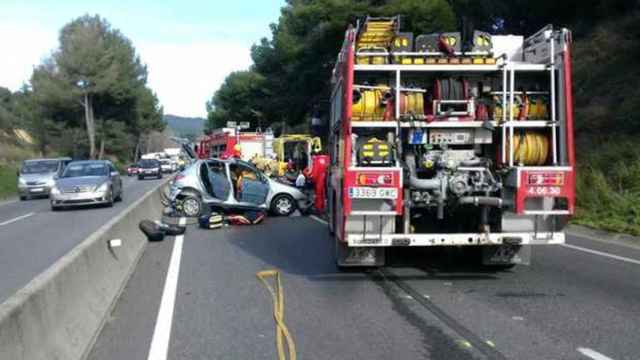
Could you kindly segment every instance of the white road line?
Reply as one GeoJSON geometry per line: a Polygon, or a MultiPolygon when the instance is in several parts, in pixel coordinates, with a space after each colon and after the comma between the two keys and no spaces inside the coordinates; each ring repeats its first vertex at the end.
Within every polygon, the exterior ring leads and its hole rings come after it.
{"type": "Polygon", "coordinates": [[[314,219],[316,221],[325,225],[328,225],[327,221],[324,220],[314,215],[310,215],[310,218],[314,219]]]}
{"type": "MultiPolygon", "coordinates": [[[[184,235],[180,235],[175,237],[174,245],[166,278],[162,297],[151,344],[147,360],[166,360],[168,355],[169,346],[178,281],[183,244],[184,239],[184,235]]],[[[181,218],[179,223],[184,226],[186,222],[186,218],[181,218]]]]}
{"type": "Polygon", "coordinates": [[[592,359],[597,360],[613,360],[613,359],[600,353],[588,348],[584,348],[580,347],[581,348],[577,348],[577,351],[586,356],[592,359]]]}
{"type": "Polygon", "coordinates": [[[8,200],[0,202],[0,207],[3,206],[16,203],[18,202],[17,198],[16,200],[8,200]]]}
{"type": "Polygon", "coordinates": [[[608,253],[590,249],[578,246],[564,243],[566,244],[561,244],[561,246],[588,253],[602,256],[622,261],[638,265],[640,265],[640,260],[637,260],[608,253]]]}
{"type": "Polygon", "coordinates": [[[0,223],[0,227],[1,226],[7,225],[12,223],[29,217],[34,215],[36,213],[32,212],[31,213],[25,214],[17,217],[0,223]]]}

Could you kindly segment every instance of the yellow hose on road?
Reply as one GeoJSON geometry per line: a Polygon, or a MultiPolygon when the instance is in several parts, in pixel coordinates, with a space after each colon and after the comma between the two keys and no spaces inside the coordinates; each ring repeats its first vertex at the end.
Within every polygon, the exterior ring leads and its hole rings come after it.
{"type": "Polygon", "coordinates": [[[284,348],[284,339],[286,339],[289,360],[296,360],[296,353],[294,341],[289,331],[284,322],[284,295],[279,271],[275,270],[267,270],[256,273],[257,278],[262,282],[272,296],[273,306],[273,314],[276,325],[276,343],[279,360],[288,360],[284,348]],[[268,278],[274,278],[275,287],[269,283],[268,278]]]}

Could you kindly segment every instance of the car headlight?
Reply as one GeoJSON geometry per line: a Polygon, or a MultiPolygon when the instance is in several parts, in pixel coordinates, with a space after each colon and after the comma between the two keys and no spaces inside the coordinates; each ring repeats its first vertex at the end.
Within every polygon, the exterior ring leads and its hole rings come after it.
{"type": "Polygon", "coordinates": [[[50,187],[54,187],[55,185],[55,180],[51,178],[49,179],[45,182],[46,187],[47,186],[50,187]]]}
{"type": "Polygon", "coordinates": [[[20,178],[18,178],[18,182],[19,186],[26,186],[26,181],[24,179],[20,178]]]}
{"type": "Polygon", "coordinates": [[[60,194],[60,190],[54,185],[51,189],[51,195],[58,195],[60,194]]]}
{"type": "Polygon", "coordinates": [[[103,184],[99,186],[96,188],[96,192],[107,192],[108,188],[109,188],[109,184],[107,183],[103,183],[103,184]]]}

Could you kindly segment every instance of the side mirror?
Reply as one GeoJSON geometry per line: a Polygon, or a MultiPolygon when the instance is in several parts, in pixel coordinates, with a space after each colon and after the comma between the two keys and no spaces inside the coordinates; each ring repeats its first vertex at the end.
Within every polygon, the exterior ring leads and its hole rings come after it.
{"type": "Polygon", "coordinates": [[[114,172],[111,172],[110,176],[112,177],[116,177],[120,174],[116,171],[112,171],[114,172]]]}

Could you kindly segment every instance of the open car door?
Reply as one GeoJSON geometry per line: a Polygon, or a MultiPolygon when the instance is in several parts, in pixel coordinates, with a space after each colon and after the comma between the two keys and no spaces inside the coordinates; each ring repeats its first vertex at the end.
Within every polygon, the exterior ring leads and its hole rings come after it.
{"type": "Polygon", "coordinates": [[[229,199],[231,191],[231,184],[229,183],[226,164],[222,162],[214,160],[202,161],[199,169],[201,181],[207,193],[207,197],[213,199],[213,202],[227,202],[229,199]]]}
{"type": "Polygon", "coordinates": [[[235,196],[237,201],[240,205],[253,207],[254,206],[263,206],[266,202],[267,197],[269,190],[269,183],[265,176],[256,169],[248,165],[240,162],[230,164],[230,176],[235,188],[235,196]]]}

